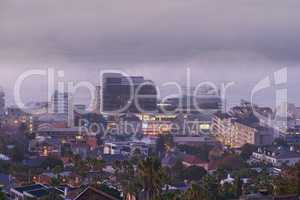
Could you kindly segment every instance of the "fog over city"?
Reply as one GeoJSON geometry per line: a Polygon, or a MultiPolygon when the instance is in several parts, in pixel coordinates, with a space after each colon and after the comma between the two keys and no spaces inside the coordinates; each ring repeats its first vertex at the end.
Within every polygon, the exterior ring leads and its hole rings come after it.
{"type": "Polygon", "coordinates": [[[86,0],[0,0],[0,200],[32,199],[37,200],[123,200],[300,200],[300,11],[300,0],[86,0]]]}
{"type": "MultiPolygon", "coordinates": [[[[97,0],[85,1],[78,1],[28,0],[24,1],[10,0],[0,0],[0,63],[1,75],[0,84],[6,92],[8,104],[14,104],[12,91],[17,77],[26,70],[33,69],[45,69],[52,67],[58,70],[65,70],[65,80],[87,80],[97,84],[99,71],[106,69],[118,69],[133,75],[142,75],[160,85],[169,81],[178,81],[181,85],[186,85],[186,69],[190,68],[192,81],[194,85],[206,80],[216,83],[232,81],[236,83],[228,91],[228,100],[231,104],[235,104],[242,98],[249,99],[251,90],[257,82],[284,67],[288,69],[288,84],[280,87],[288,87],[288,93],[289,101],[297,104],[300,100],[297,96],[298,77],[300,70],[300,44],[299,37],[300,31],[299,12],[300,2],[291,0],[283,1],[279,0],[267,1],[254,0],[250,1],[215,1],[182,0],[148,1],[141,0],[121,1],[114,0],[106,1],[97,0]]],[[[24,83],[24,100],[46,99],[46,83],[43,77],[35,77],[24,83]],[[38,96],[36,91],[41,92],[38,96]]],[[[265,104],[274,104],[274,88],[270,88],[257,96],[258,103],[265,104]]],[[[76,94],[77,101],[87,102],[87,92],[83,89],[76,94]]],[[[164,93],[168,93],[168,88],[164,88],[164,93]]]]}

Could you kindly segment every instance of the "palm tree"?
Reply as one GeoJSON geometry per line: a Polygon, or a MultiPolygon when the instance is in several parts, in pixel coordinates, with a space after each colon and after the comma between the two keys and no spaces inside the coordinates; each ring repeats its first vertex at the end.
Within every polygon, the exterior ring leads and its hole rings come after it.
{"type": "Polygon", "coordinates": [[[199,185],[193,183],[191,187],[186,191],[183,197],[184,200],[205,200],[205,195],[199,185]]]}
{"type": "Polygon", "coordinates": [[[63,167],[59,165],[58,165],[52,169],[53,174],[54,174],[57,179],[60,179],[60,174],[63,170],[63,167]]]}
{"type": "Polygon", "coordinates": [[[166,180],[165,172],[164,171],[161,165],[161,163],[157,158],[153,157],[149,157],[142,161],[138,164],[138,175],[140,179],[144,192],[146,200],[151,200],[162,197],[161,196],[162,190],[162,188],[166,180]]]}
{"type": "Polygon", "coordinates": [[[127,160],[123,161],[117,161],[114,163],[115,175],[118,181],[121,185],[124,198],[125,199],[132,196],[137,196],[141,189],[139,184],[133,164],[129,161],[125,161],[127,160]]]}
{"type": "Polygon", "coordinates": [[[53,177],[52,179],[51,177],[50,185],[54,187],[58,187],[60,184],[61,183],[59,178],[57,178],[53,177]]]}

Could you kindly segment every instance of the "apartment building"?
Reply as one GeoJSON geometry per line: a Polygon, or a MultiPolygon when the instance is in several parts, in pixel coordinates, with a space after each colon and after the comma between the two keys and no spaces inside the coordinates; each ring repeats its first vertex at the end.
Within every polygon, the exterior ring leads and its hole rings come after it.
{"type": "Polygon", "coordinates": [[[226,113],[218,113],[214,115],[212,123],[212,132],[218,141],[222,143],[223,145],[228,146],[232,148],[239,148],[246,144],[263,145],[267,145],[272,143],[273,139],[273,129],[265,127],[254,121],[247,119],[243,119],[230,115],[226,113]]]}

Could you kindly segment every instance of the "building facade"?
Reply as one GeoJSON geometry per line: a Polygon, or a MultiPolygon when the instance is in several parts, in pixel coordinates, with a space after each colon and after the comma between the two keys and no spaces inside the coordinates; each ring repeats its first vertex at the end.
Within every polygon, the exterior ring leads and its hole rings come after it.
{"type": "Polygon", "coordinates": [[[218,113],[214,115],[212,125],[212,132],[215,136],[217,140],[223,144],[232,148],[239,148],[246,144],[261,145],[268,145],[272,143],[274,136],[273,129],[266,127],[262,126],[258,123],[252,123],[246,120],[239,119],[228,114],[218,113]]]}
{"type": "Polygon", "coordinates": [[[156,110],[157,98],[157,92],[155,87],[152,81],[145,80],[144,77],[134,76],[126,77],[120,74],[116,73],[108,73],[103,75],[102,79],[101,106],[101,111],[104,113],[114,114],[130,112],[136,113],[147,112],[153,112],[156,110]]]}
{"type": "Polygon", "coordinates": [[[55,91],[51,99],[50,108],[51,113],[58,114],[66,115],[67,117],[67,122],[69,127],[73,127],[74,125],[74,113],[73,98],[71,94],[64,92],[55,91]]]}
{"type": "Polygon", "coordinates": [[[212,132],[216,138],[219,142],[226,146],[232,146],[233,144],[233,137],[232,132],[234,120],[229,114],[219,112],[214,115],[212,119],[212,127],[211,125],[212,132]]]}
{"type": "Polygon", "coordinates": [[[2,88],[0,86],[0,117],[3,117],[5,114],[5,94],[2,88]]]}
{"type": "Polygon", "coordinates": [[[101,109],[101,86],[97,85],[95,88],[94,104],[93,107],[94,105],[93,109],[95,113],[100,113],[101,109]]]}
{"type": "Polygon", "coordinates": [[[300,153],[294,151],[292,147],[290,149],[282,147],[263,147],[265,148],[259,147],[256,152],[253,152],[252,157],[252,161],[256,161],[270,164],[276,167],[281,167],[282,165],[286,165],[291,166],[295,164],[300,161],[300,153]]]}

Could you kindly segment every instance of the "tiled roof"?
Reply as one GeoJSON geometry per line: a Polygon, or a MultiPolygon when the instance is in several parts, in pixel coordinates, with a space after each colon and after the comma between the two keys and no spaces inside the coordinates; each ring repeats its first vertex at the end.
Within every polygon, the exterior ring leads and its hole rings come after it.
{"type": "Polygon", "coordinates": [[[200,164],[206,164],[209,162],[205,161],[204,161],[200,159],[195,156],[191,155],[187,155],[183,158],[183,162],[184,162],[195,165],[200,164]]]}

